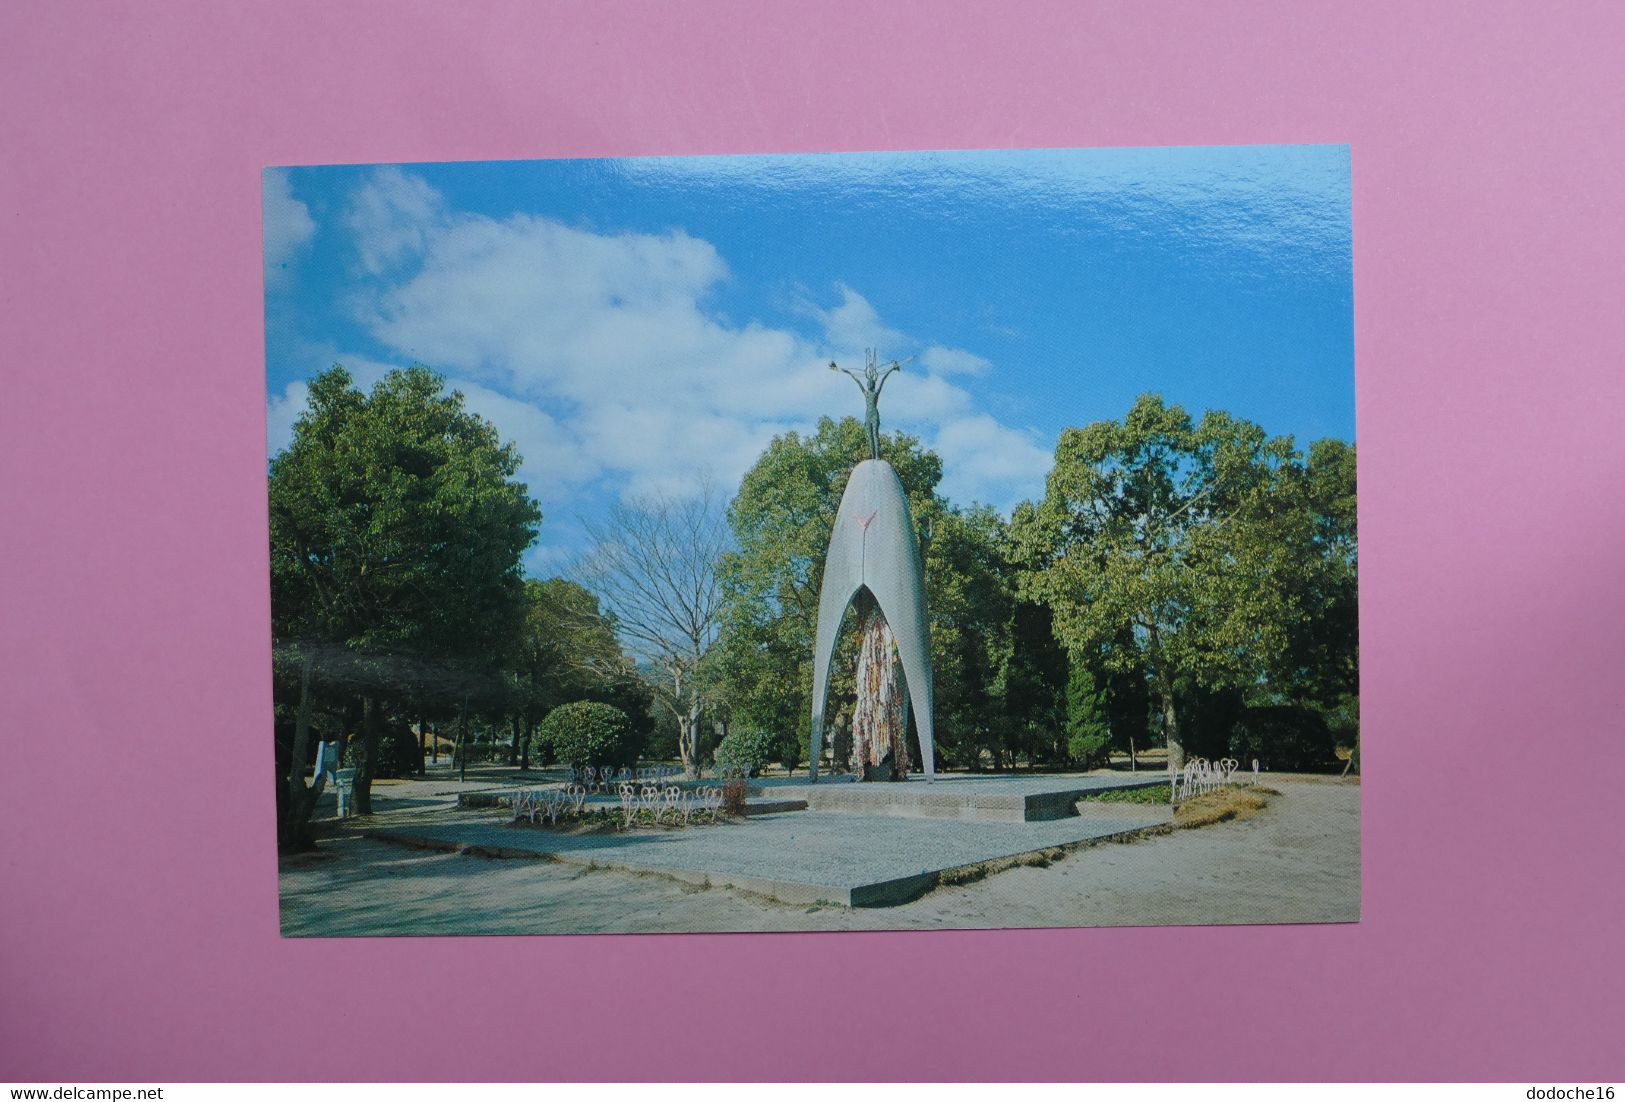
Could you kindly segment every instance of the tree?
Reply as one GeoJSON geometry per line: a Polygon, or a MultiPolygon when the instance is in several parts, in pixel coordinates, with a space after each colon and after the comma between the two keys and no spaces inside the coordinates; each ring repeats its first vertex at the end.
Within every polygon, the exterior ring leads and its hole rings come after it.
{"type": "Polygon", "coordinates": [[[1137,754],[1149,744],[1149,698],[1147,682],[1143,669],[1138,666],[1139,650],[1134,644],[1132,629],[1125,629],[1112,646],[1121,653],[1121,661],[1112,665],[1102,663],[1100,669],[1105,673],[1108,689],[1107,704],[1113,747],[1130,755],[1131,768],[1137,768],[1137,754]]]}
{"type": "MultiPolygon", "coordinates": [[[[313,677],[338,664],[362,706],[362,741],[354,793],[357,813],[368,814],[386,702],[426,689],[440,696],[456,695],[476,659],[503,654],[517,629],[523,606],[519,557],[534,539],[541,513],[515,475],[521,459],[488,422],[466,411],[460,393],[445,393],[441,377],[422,367],[390,372],[365,396],[342,368],[336,366],[311,381],[307,408],[296,423],[292,443],[271,461],[269,477],[273,627],[278,643],[297,648],[313,677]]],[[[309,725],[301,719],[293,741],[290,814],[309,816],[302,772],[309,725]]],[[[310,677],[303,677],[299,713],[308,714],[310,677]]]]}
{"type": "Polygon", "coordinates": [[[1104,421],[1063,432],[1042,502],[1019,506],[1012,522],[1013,554],[1022,568],[1025,593],[1051,606],[1058,636],[1073,656],[1104,649],[1108,670],[1145,670],[1159,706],[1172,770],[1183,764],[1177,687],[1183,678],[1204,685],[1250,685],[1262,678],[1284,655],[1292,625],[1302,616],[1306,577],[1316,556],[1310,514],[1301,505],[1302,460],[1289,438],[1268,438],[1260,427],[1214,410],[1195,425],[1182,408],[1145,394],[1120,423],[1104,421]]]}
{"type": "Polygon", "coordinates": [[[1013,601],[1009,653],[998,681],[998,694],[1003,714],[1003,752],[1012,758],[1019,752],[1026,753],[1030,763],[1040,758],[1062,763],[1073,757],[1069,744],[1067,694],[1069,658],[1053,636],[1053,616],[1046,605],[1030,601],[1013,601]]]}
{"type": "Polygon", "coordinates": [[[716,639],[720,593],[717,570],[728,543],[726,521],[708,483],[697,496],[681,500],[656,496],[625,502],[611,510],[607,523],[588,526],[594,545],[583,564],[583,575],[603,600],[619,634],[634,652],[662,673],[658,697],[677,719],[679,756],[690,775],[698,777],[702,762],[702,718],[705,707],[703,665],[716,639]]]}
{"type": "Polygon", "coordinates": [[[1313,544],[1316,550],[1311,569],[1303,576],[1300,602],[1306,613],[1290,626],[1287,647],[1272,677],[1284,702],[1318,709],[1338,738],[1353,746],[1358,746],[1358,558],[1356,508],[1356,450],[1352,444],[1328,438],[1311,443],[1306,469],[1301,477],[1302,506],[1311,517],[1313,544]]]}
{"type": "Polygon", "coordinates": [[[936,740],[946,759],[978,769],[983,748],[991,752],[998,767],[1013,763],[1017,750],[1030,750],[1033,739],[1045,740],[1056,728],[1043,703],[1043,655],[1026,646],[1025,623],[1018,616],[1006,554],[1007,534],[1003,520],[990,507],[979,505],[961,509],[943,503],[937,511],[925,551],[933,666],[935,674],[936,740]]]}
{"type": "Polygon", "coordinates": [[[515,752],[522,768],[529,765],[530,727],[563,703],[591,699],[620,706],[631,715],[640,711],[635,701],[623,701],[636,679],[633,664],[624,653],[611,620],[601,613],[598,597],[579,583],[561,578],[524,581],[524,618],[512,665],[518,684],[513,715],[515,752]]]}
{"type": "Polygon", "coordinates": [[[716,762],[745,767],[752,773],[760,774],[764,768],[781,754],[779,739],[769,732],[747,727],[739,727],[730,731],[719,743],[715,751],[716,762]]]}
{"type": "Polygon", "coordinates": [[[1070,668],[1066,691],[1067,712],[1066,721],[1067,746],[1069,755],[1088,768],[1109,750],[1111,739],[1108,693],[1103,677],[1097,676],[1090,663],[1078,660],[1070,668]]]}

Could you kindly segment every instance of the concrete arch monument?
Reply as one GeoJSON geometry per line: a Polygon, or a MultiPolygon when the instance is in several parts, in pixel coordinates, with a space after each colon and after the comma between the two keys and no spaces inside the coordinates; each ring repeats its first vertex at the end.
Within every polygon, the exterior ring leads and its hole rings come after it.
{"type": "Polygon", "coordinates": [[[812,704],[810,778],[815,781],[821,749],[830,667],[845,611],[862,590],[868,590],[893,634],[907,690],[907,703],[915,715],[923,771],[928,781],[934,779],[933,687],[923,568],[911,511],[899,476],[887,461],[873,457],[859,463],[851,473],[840,503],[825,562],[817,621],[812,704]]]}

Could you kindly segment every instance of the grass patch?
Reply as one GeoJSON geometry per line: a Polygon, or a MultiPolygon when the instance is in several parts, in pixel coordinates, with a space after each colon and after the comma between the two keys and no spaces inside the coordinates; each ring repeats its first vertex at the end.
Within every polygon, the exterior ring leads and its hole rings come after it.
{"type": "Polygon", "coordinates": [[[1114,789],[1088,793],[1080,799],[1091,802],[1145,804],[1167,805],[1172,797],[1170,784],[1164,783],[1145,787],[1114,789]]]}
{"type": "Polygon", "coordinates": [[[1268,798],[1258,789],[1243,789],[1228,787],[1197,796],[1180,804],[1175,813],[1174,826],[1184,829],[1196,828],[1234,819],[1245,819],[1264,809],[1268,804],[1268,798]]]}

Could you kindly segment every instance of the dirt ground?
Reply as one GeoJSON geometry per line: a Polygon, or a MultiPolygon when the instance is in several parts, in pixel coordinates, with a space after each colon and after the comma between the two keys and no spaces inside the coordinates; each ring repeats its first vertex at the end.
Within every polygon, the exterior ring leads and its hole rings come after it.
{"type": "Polygon", "coordinates": [[[320,852],[282,860],[282,930],[287,936],[327,936],[968,928],[1357,921],[1360,914],[1359,784],[1348,780],[1272,776],[1266,782],[1281,793],[1255,817],[1121,843],[1098,844],[1073,851],[1047,867],[1016,867],[961,886],[942,887],[902,906],[873,909],[792,906],[726,889],[698,888],[659,877],[578,868],[542,860],[492,859],[415,850],[354,836],[329,840],[320,852]]]}

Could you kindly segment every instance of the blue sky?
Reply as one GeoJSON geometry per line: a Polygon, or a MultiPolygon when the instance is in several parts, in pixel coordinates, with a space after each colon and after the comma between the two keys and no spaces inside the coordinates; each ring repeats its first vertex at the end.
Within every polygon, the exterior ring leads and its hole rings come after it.
{"type": "Polygon", "coordinates": [[[885,360],[913,356],[882,397],[883,428],[909,430],[943,455],[948,500],[1008,508],[1039,495],[1061,429],[1123,414],[1139,393],[1155,390],[1194,413],[1218,407],[1299,439],[1354,438],[1350,193],[1347,146],[1273,146],[676,158],[268,168],[264,182],[269,446],[273,454],[287,444],[310,377],[340,361],[366,386],[392,367],[422,362],[438,370],[526,456],[522,475],[546,516],[526,566],[541,576],[561,571],[584,546],[584,526],[621,496],[689,493],[706,475],[728,495],[773,434],[812,428],[820,415],[862,415],[857,388],[825,365],[859,366],[869,345],[885,360]]]}

